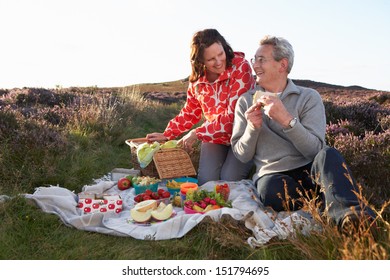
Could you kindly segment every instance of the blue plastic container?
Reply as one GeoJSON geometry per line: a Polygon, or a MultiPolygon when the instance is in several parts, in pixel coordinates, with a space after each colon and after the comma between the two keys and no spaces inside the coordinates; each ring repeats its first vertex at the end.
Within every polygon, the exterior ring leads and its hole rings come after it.
{"type": "MultiPolygon", "coordinates": [[[[169,181],[174,180],[175,182],[182,183],[187,182],[198,183],[198,180],[196,178],[190,177],[181,177],[177,178],[170,179],[166,180],[169,181]]],[[[169,188],[167,185],[167,190],[169,191],[171,195],[180,194],[180,188],[169,188]]]]}

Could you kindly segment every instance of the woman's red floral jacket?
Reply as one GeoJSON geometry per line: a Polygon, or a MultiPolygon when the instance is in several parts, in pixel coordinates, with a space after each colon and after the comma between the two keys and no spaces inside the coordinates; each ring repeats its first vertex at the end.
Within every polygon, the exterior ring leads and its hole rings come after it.
{"type": "Polygon", "coordinates": [[[243,53],[236,52],[232,62],[232,66],[227,69],[219,76],[217,80],[211,83],[203,76],[195,82],[189,84],[186,103],[178,115],[169,122],[164,132],[164,136],[171,140],[177,138],[183,133],[189,130],[202,119],[202,112],[205,120],[202,125],[196,128],[196,135],[201,141],[219,144],[230,145],[230,140],[232,132],[235,106],[238,99],[242,94],[254,88],[255,82],[251,67],[245,58],[243,53]]]}

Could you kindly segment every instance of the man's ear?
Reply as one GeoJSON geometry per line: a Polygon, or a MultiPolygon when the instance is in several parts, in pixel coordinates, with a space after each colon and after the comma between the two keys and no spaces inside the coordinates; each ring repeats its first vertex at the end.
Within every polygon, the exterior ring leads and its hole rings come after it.
{"type": "Polygon", "coordinates": [[[288,64],[288,59],[286,58],[282,58],[280,61],[280,72],[287,72],[288,64]]]}

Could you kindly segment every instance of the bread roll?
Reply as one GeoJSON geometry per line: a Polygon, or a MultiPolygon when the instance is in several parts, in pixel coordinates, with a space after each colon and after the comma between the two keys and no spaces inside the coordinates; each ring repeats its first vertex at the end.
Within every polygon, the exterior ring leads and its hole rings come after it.
{"type": "Polygon", "coordinates": [[[276,96],[276,94],[274,93],[269,92],[265,91],[266,92],[262,91],[258,90],[258,92],[257,90],[253,96],[253,103],[254,103],[262,96],[276,96]]]}

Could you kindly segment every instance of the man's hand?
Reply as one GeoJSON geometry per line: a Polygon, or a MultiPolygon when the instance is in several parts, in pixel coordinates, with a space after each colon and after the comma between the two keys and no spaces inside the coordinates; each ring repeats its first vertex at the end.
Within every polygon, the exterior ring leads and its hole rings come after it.
{"type": "Polygon", "coordinates": [[[262,125],[262,109],[261,111],[262,104],[259,102],[255,102],[252,106],[248,108],[249,109],[245,112],[245,116],[246,118],[248,123],[251,127],[256,129],[261,127],[262,125]]]}
{"type": "Polygon", "coordinates": [[[262,96],[259,100],[260,103],[263,104],[264,112],[264,114],[281,125],[282,127],[287,128],[289,127],[289,123],[293,117],[287,110],[282,102],[278,97],[272,96],[262,96]]]}

